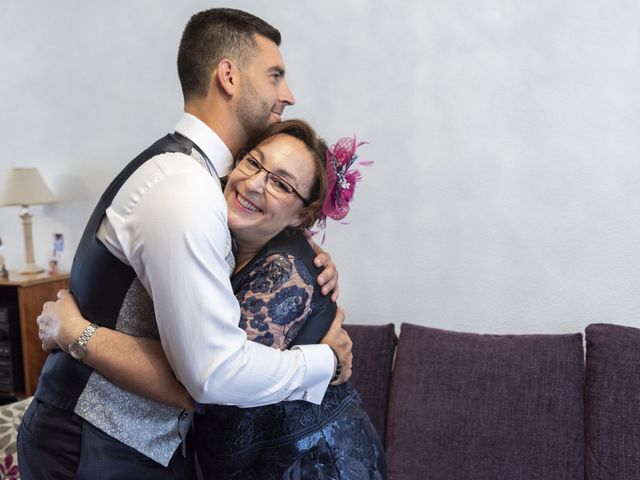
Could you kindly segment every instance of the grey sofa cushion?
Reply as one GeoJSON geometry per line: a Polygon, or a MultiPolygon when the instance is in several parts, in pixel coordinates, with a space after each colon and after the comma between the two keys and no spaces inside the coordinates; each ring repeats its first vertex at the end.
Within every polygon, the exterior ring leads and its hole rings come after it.
{"type": "Polygon", "coordinates": [[[586,463],[587,478],[591,480],[640,480],[640,329],[607,324],[592,324],[586,328],[587,359],[585,391],[586,463]]]}
{"type": "Polygon", "coordinates": [[[392,480],[413,479],[448,480],[470,479],[479,480],[563,480],[584,479],[583,448],[583,378],[584,360],[581,334],[559,335],[484,335],[453,332],[406,324],[402,324],[391,387],[386,438],[389,472],[392,480]]]}
{"type": "Polygon", "coordinates": [[[354,325],[344,325],[353,342],[353,371],[351,381],[361,397],[363,405],[382,441],[384,441],[385,431],[385,421],[387,412],[388,396],[392,365],[397,339],[393,324],[381,325],[354,325]]]}

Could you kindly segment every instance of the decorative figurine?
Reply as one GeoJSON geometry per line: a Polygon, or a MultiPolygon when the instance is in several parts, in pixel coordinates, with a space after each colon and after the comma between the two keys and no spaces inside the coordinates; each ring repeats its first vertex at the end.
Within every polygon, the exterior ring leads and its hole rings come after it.
{"type": "Polygon", "coordinates": [[[0,279],[8,278],[8,271],[5,266],[5,260],[2,254],[4,249],[1,238],[0,239],[0,279]]]}
{"type": "Polygon", "coordinates": [[[49,267],[48,274],[52,275],[56,275],[59,274],[58,262],[55,259],[51,259],[48,263],[49,267]]]}
{"type": "Polygon", "coordinates": [[[63,234],[59,233],[53,233],[53,240],[52,255],[49,262],[48,261],[49,268],[47,272],[50,275],[56,275],[60,273],[59,268],[59,263],[63,256],[64,245],[64,241],[63,234]]]}

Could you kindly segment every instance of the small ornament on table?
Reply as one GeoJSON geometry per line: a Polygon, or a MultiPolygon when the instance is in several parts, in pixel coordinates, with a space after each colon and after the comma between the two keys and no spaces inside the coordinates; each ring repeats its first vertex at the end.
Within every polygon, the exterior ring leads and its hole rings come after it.
{"type": "Polygon", "coordinates": [[[48,274],[51,275],[55,275],[59,274],[59,270],[58,263],[56,259],[51,259],[48,263],[49,268],[48,270],[48,274]]]}
{"type": "Polygon", "coordinates": [[[0,279],[7,278],[8,278],[8,270],[6,269],[4,256],[3,255],[4,247],[1,238],[0,239],[0,279]]]}
{"type": "Polygon", "coordinates": [[[51,275],[55,275],[59,274],[59,263],[63,257],[64,245],[64,239],[63,234],[59,233],[53,233],[53,241],[52,256],[48,264],[49,268],[48,273],[51,275]]]}

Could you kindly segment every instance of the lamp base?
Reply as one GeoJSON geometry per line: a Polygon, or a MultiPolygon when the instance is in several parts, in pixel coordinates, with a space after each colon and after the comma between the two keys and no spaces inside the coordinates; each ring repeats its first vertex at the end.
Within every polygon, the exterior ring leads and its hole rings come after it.
{"type": "Polygon", "coordinates": [[[23,212],[20,216],[22,220],[24,233],[26,261],[25,266],[19,273],[25,275],[36,274],[44,272],[44,268],[35,265],[35,262],[33,252],[32,229],[32,216],[29,212],[28,205],[23,205],[23,212]]]}
{"type": "Polygon", "coordinates": [[[17,273],[24,275],[37,274],[44,272],[44,268],[36,265],[33,263],[29,263],[17,273]]]}

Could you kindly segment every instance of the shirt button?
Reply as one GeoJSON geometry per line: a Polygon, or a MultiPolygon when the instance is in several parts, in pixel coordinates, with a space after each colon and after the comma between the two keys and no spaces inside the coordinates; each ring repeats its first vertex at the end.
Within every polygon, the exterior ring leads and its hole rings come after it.
{"type": "Polygon", "coordinates": [[[188,413],[187,412],[183,412],[181,415],[182,420],[183,419],[186,419],[188,417],[188,413]]]}
{"type": "Polygon", "coordinates": [[[303,396],[303,400],[308,401],[309,401],[310,396],[308,392],[305,392],[303,396]]]}

